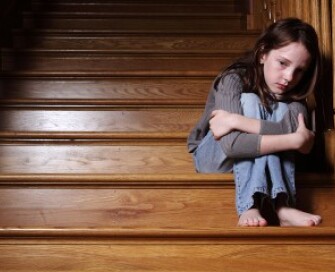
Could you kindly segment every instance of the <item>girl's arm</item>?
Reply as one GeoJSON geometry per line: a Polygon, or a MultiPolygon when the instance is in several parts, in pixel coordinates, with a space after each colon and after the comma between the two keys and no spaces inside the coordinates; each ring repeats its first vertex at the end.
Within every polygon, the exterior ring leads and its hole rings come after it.
{"type": "MultiPolygon", "coordinates": [[[[303,115],[299,113],[298,120],[298,127],[296,132],[292,133],[277,135],[262,135],[260,143],[260,155],[270,154],[273,153],[290,150],[296,150],[305,154],[310,152],[314,142],[314,133],[306,128],[303,115]]],[[[259,134],[261,126],[260,120],[250,118],[237,114],[233,114],[222,110],[218,110],[212,112],[212,117],[210,121],[210,128],[212,131],[215,138],[218,139],[234,130],[252,134],[259,134]]]]}
{"type": "MultiPolygon", "coordinates": [[[[265,135],[282,135],[297,131],[298,124],[297,117],[299,112],[303,112],[307,115],[305,108],[299,102],[295,102],[290,105],[290,109],[280,122],[275,122],[264,120],[260,120],[256,122],[252,120],[248,122],[250,131],[246,132],[242,130],[232,129],[228,134],[222,133],[219,142],[223,151],[229,158],[254,158],[259,156],[259,155],[271,153],[269,148],[265,148],[263,139],[265,135]]],[[[215,104],[211,111],[206,113],[207,122],[209,122],[211,112],[215,109],[225,111],[243,116],[243,111],[240,101],[243,90],[243,82],[237,74],[229,73],[228,74],[220,78],[214,85],[213,93],[215,104]]],[[[286,151],[290,149],[282,149],[286,151]]],[[[272,139],[269,136],[269,141],[272,139]]]]}

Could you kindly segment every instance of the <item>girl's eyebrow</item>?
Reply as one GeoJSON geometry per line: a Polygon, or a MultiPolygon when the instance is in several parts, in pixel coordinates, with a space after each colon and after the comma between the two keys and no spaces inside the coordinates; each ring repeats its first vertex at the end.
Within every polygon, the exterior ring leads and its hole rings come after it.
{"type": "MultiPolygon", "coordinates": [[[[292,61],[289,59],[285,57],[280,54],[279,57],[280,58],[284,61],[290,64],[292,64],[292,61]]],[[[309,65],[303,65],[296,67],[304,71],[307,70],[308,66],[309,65]]]]}
{"type": "Polygon", "coordinates": [[[279,55],[279,59],[280,58],[285,61],[291,63],[292,63],[292,61],[281,55],[279,55]]]}

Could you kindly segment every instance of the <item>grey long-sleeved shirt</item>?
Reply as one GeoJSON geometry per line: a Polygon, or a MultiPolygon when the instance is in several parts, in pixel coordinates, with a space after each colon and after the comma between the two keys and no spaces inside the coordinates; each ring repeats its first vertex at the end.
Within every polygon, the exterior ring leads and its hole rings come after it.
{"type": "MultiPolygon", "coordinates": [[[[259,134],[250,134],[238,131],[234,131],[222,137],[219,141],[224,153],[231,158],[253,158],[260,155],[260,144],[262,135],[277,135],[290,133],[296,131],[298,124],[298,114],[302,113],[307,121],[307,111],[304,105],[299,102],[289,102],[288,105],[289,110],[288,111],[280,122],[274,122],[263,120],[261,120],[261,128],[259,134]]],[[[189,152],[194,152],[197,147],[209,131],[209,122],[211,114],[213,110],[221,109],[233,113],[237,113],[242,115],[242,108],[240,102],[240,98],[243,91],[243,84],[240,77],[235,73],[230,72],[219,76],[215,79],[213,83],[207,99],[205,109],[200,119],[189,135],[187,143],[189,152]]]]}

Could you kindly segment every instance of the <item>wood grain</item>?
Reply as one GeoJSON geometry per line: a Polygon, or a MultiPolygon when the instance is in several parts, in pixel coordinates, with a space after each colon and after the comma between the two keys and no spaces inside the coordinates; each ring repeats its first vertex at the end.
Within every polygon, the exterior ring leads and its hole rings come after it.
{"type": "Polygon", "coordinates": [[[237,14],[223,15],[221,14],[216,16],[210,15],[201,15],[192,14],[188,16],[183,14],[179,15],[165,15],[163,14],[151,15],[146,14],[142,15],[138,14],[100,13],[93,13],[43,13],[37,14],[25,13],[23,20],[24,28],[46,28],[69,29],[113,29],[122,32],[144,30],[150,32],[178,32],[182,31],[187,32],[193,32],[194,29],[215,32],[220,32],[222,28],[227,27],[231,29],[238,30],[246,29],[246,22],[244,16],[237,14]]]}
{"type": "Polygon", "coordinates": [[[108,53],[74,52],[48,52],[33,52],[21,55],[18,51],[15,55],[11,53],[3,55],[3,71],[22,70],[51,71],[96,71],[123,72],[134,73],[135,76],[138,70],[143,74],[160,73],[164,72],[173,75],[179,74],[185,76],[194,71],[205,74],[209,71],[214,75],[218,73],[225,67],[230,64],[237,56],[232,54],[217,56],[213,55],[191,56],[186,55],[182,56],[173,56],[146,54],[134,55],[112,55],[108,53]]]}
{"type": "Polygon", "coordinates": [[[0,81],[1,91],[1,102],[12,100],[12,103],[33,103],[37,100],[41,104],[50,104],[54,100],[58,100],[57,103],[65,103],[70,99],[69,103],[75,103],[75,99],[81,105],[90,103],[94,105],[98,101],[86,101],[89,100],[100,100],[101,102],[115,105],[121,101],[125,101],[124,104],[130,105],[135,103],[144,105],[150,101],[155,104],[177,104],[178,102],[186,104],[194,103],[204,105],[214,77],[198,77],[200,78],[184,77],[179,78],[173,77],[136,77],[90,78],[16,78],[3,79],[0,81]]]}
{"type": "MultiPolygon", "coordinates": [[[[0,219],[4,228],[16,227],[25,228],[29,227],[52,228],[96,228],[163,229],[205,229],[210,230],[236,227],[237,219],[235,204],[235,191],[234,186],[227,186],[223,183],[212,188],[192,188],[173,188],[165,187],[155,188],[154,184],[146,188],[109,188],[94,189],[90,188],[38,188],[34,189],[24,188],[0,189],[0,219]]],[[[305,211],[319,214],[324,218],[321,227],[335,227],[335,220],[332,213],[333,209],[330,203],[335,190],[333,186],[329,188],[299,188],[299,199],[304,201],[298,203],[298,207],[305,211]]]]}
{"type": "Polygon", "coordinates": [[[65,110],[64,108],[56,110],[48,109],[15,109],[9,110],[0,110],[0,116],[1,120],[0,131],[15,131],[46,132],[91,132],[95,133],[102,132],[147,132],[145,133],[154,132],[162,133],[171,132],[183,132],[186,136],[200,117],[202,110],[173,108],[169,109],[150,109],[116,110],[100,110],[85,108],[81,108],[73,110],[65,110]]]}
{"type": "Polygon", "coordinates": [[[280,272],[287,269],[298,272],[302,270],[313,271],[331,272],[335,270],[334,259],[334,245],[285,245],[244,245],[242,241],[240,245],[217,245],[213,244],[199,245],[175,245],[171,244],[165,245],[112,245],[108,244],[100,245],[12,245],[1,245],[0,250],[0,260],[5,271],[129,271],[221,271],[226,270],[240,272],[246,271],[252,267],[259,267],[258,271],[280,272]]]}
{"type": "Polygon", "coordinates": [[[132,34],[127,35],[127,36],[104,32],[70,32],[56,33],[44,31],[45,32],[31,31],[19,32],[17,31],[14,38],[16,48],[27,48],[29,47],[36,48],[78,50],[109,50],[112,52],[152,52],[179,53],[177,52],[197,53],[201,52],[206,53],[210,52],[215,53],[220,53],[224,50],[227,52],[243,52],[250,49],[250,46],[255,42],[258,32],[234,32],[222,34],[163,34],[156,34],[154,35],[149,33],[140,35],[132,34]]]}
{"type": "Polygon", "coordinates": [[[33,1],[32,6],[32,10],[37,11],[44,10],[57,12],[62,11],[85,12],[89,11],[98,12],[113,12],[124,13],[136,11],[141,13],[143,12],[158,13],[156,12],[165,13],[191,13],[197,12],[214,14],[221,13],[228,13],[239,12],[243,9],[243,5],[237,5],[232,1],[208,1],[204,2],[196,1],[190,1],[186,2],[171,0],[169,2],[159,1],[154,1],[127,1],[126,3],[121,1],[105,1],[101,2],[97,1],[71,1],[73,2],[65,1],[49,2],[37,1],[33,1]],[[130,2],[132,6],[128,6],[130,2]]]}
{"type": "Polygon", "coordinates": [[[191,229],[196,226],[200,229],[222,228],[236,225],[236,213],[234,209],[234,195],[231,189],[167,189],[155,189],[149,188],[135,189],[40,189],[0,189],[0,201],[1,205],[0,216],[2,227],[10,227],[14,226],[25,227],[49,227],[53,228],[66,227],[79,227],[83,228],[100,227],[135,228],[191,229]]]}
{"type": "Polygon", "coordinates": [[[78,143],[58,144],[26,144],[0,145],[0,169],[2,173],[106,173],[190,173],[194,173],[194,168],[191,155],[187,153],[187,149],[185,144],[143,143],[118,145],[118,143],[110,144],[95,144],[76,142],[78,143]]]}

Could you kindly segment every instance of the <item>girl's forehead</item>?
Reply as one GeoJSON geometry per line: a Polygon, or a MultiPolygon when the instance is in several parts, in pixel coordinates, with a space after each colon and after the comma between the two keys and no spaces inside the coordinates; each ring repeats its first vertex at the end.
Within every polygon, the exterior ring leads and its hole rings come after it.
{"type": "Polygon", "coordinates": [[[308,51],[305,46],[302,43],[294,42],[286,45],[277,49],[272,49],[269,53],[273,54],[276,56],[281,57],[289,61],[298,65],[299,66],[304,66],[304,67],[308,66],[311,57],[308,51]]]}

